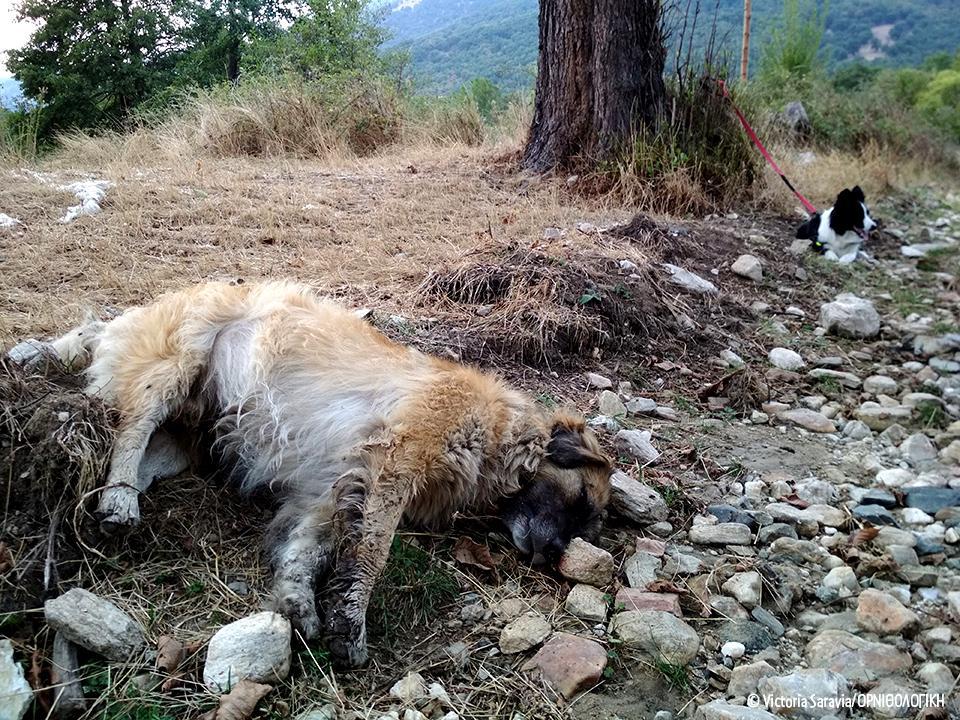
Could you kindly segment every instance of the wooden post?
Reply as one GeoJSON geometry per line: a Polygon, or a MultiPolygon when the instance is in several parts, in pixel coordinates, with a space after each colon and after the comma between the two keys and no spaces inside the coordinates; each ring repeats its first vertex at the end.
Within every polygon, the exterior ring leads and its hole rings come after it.
{"type": "Polygon", "coordinates": [[[751,0],[744,0],[744,10],[743,29],[740,76],[741,82],[746,82],[748,75],[749,46],[750,42],[751,12],[751,0]]]}

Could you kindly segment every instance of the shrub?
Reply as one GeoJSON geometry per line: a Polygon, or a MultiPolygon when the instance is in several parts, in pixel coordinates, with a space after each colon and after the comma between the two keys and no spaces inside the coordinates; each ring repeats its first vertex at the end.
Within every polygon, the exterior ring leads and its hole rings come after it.
{"type": "Polygon", "coordinates": [[[951,133],[955,139],[960,140],[960,70],[947,69],[939,71],[923,90],[919,92],[916,101],[916,107],[930,122],[946,131],[951,133]]]}

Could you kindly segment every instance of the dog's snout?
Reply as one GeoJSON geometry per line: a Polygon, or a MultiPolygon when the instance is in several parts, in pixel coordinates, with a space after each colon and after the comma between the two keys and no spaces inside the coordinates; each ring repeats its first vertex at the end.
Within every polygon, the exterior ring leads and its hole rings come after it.
{"type": "Polygon", "coordinates": [[[538,519],[531,524],[530,540],[532,564],[537,565],[552,564],[558,561],[564,550],[566,545],[559,533],[558,529],[554,523],[542,519],[538,519]]]}

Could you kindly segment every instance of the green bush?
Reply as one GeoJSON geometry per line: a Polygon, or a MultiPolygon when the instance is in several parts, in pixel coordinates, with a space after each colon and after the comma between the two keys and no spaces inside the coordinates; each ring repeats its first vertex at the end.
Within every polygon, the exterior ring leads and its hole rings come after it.
{"type": "Polygon", "coordinates": [[[918,95],[916,101],[916,107],[930,123],[951,133],[955,139],[960,140],[960,70],[952,69],[939,71],[918,95]]]}

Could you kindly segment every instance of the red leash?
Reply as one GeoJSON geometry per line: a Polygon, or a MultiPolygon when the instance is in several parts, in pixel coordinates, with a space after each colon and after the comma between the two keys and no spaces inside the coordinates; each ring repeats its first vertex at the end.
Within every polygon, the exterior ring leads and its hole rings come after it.
{"type": "Polygon", "coordinates": [[[816,207],[797,190],[776,163],[746,119],[743,114],[733,101],[725,82],[723,79],[717,79],[724,96],[729,100],[730,104],[747,134],[774,171],[779,175],[789,189],[800,201],[810,214],[817,214],[816,207]]]}

